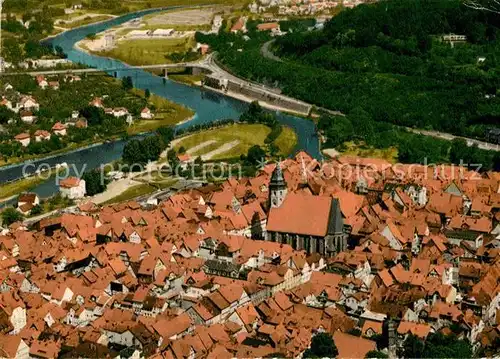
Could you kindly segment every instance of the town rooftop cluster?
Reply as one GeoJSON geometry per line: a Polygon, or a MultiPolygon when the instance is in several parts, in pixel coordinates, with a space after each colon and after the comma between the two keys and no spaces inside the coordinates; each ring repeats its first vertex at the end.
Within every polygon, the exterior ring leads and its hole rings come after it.
{"type": "Polygon", "coordinates": [[[474,348],[494,349],[500,335],[500,263],[499,259],[500,173],[490,172],[481,175],[467,169],[448,166],[437,168],[414,165],[394,166],[383,160],[340,157],[323,164],[301,151],[292,159],[265,166],[254,178],[228,179],[223,183],[177,193],[155,206],[142,206],[134,201],[103,207],[83,202],[75,212],[43,219],[32,228],[18,222],[3,231],[0,240],[0,356],[47,358],[99,357],[212,358],[281,356],[298,358],[310,345],[313,336],[321,332],[331,333],[341,357],[361,357],[378,348],[374,338],[389,329],[389,354],[393,355],[409,334],[424,339],[433,333],[455,334],[470,341],[474,348]],[[347,165],[360,171],[344,171],[347,165]],[[362,175],[369,166],[371,176],[362,175]]]}

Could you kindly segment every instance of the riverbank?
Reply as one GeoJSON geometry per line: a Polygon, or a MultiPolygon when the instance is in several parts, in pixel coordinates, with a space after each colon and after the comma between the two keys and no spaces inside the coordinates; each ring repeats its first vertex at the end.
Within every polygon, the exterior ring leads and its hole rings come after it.
{"type": "MultiPolygon", "coordinates": [[[[185,130],[191,126],[201,126],[216,121],[232,118],[237,119],[248,107],[247,103],[222,94],[218,94],[212,91],[204,90],[194,86],[188,86],[172,81],[165,80],[146,71],[131,68],[124,72],[118,73],[118,77],[127,76],[132,77],[135,87],[144,90],[148,89],[152,93],[193,110],[196,114],[191,118],[177,124],[176,129],[185,130]]],[[[88,25],[79,29],[66,31],[51,39],[50,44],[54,46],[60,46],[67,55],[69,60],[104,71],[109,68],[122,68],[126,66],[121,62],[110,59],[106,59],[79,51],[73,45],[90,34],[102,32],[109,28],[143,15],[145,11],[123,16],[98,25],[88,25]]],[[[126,140],[118,140],[89,146],[85,148],[57,155],[48,156],[41,160],[34,160],[30,162],[35,167],[46,162],[53,166],[58,163],[67,162],[79,172],[72,171],[71,175],[78,175],[84,167],[88,170],[98,168],[102,165],[116,160],[121,157],[126,140]]],[[[319,143],[314,123],[299,116],[290,116],[283,111],[276,115],[280,123],[291,128],[297,135],[297,144],[293,150],[305,150],[318,160],[322,157],[318,147],[319,143]]],[[[22,177],[22,165],[14,165],[5,170],[0,168],[0,181],[4,182],[13,180],[22,177]]],[[[48,181],[32,190],[43,197],[49,197],[58,191],[57,187],[53,181],[48,181]]]]}

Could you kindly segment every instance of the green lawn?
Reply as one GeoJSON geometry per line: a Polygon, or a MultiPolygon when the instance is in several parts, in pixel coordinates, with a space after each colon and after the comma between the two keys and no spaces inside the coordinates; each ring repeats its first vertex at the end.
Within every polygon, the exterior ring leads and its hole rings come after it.
{"type": "Polygon", "coordinates": [[[377,149],[370,146],[366,146],[364,143],[357,144],[353,142],[347,142],[343,144],[344,149],[339,149],[342,155],[349,155],[363,157],[378,158],[386,160],[395,163],[397,162],[398,154],[397,148],[392,147],[385,149],[377,149]]]}
{"type": "Polygon", "coordinates": [[[112,18],[112,16],[106,15],[101,15],[99,16],[87,17],[80,20],[75,21],[71,22],[70,21],[66,22],[62,22],[55,26],[59,26],[64,28],[71,29],[98,22],[107,20],[112,18]]]}
{"type": "Polygon", "coordinates": [[[276,146],[280,149],[280,155],[287,156],[291,154],[297,144],[297,135],[293,129],[287,126],[282,126],[283,129],[281,134],[279,136],[274,142],[276,146]]]}
{"type": "Polygon", "coordinates": [[[32,176],[20,180],[1,185],[0,186],[0,199],[5,199],[19,194],[30,190],[45,181],[45,180],[37,176],[32,176]]]}
{"type": "Polygon", "coordinates": [[[152,39],[128,40],[120,41],[115,48],[108,51],[98,52],[99,55],[118,59],[132,65],[150,65],[163,64],[171,62],[165,55],[172,53],[183,53],[192,48],[195,44],[194,38],[182,38],[180,39],[152,39]]]}
{"type": "Polygon", "coordinates": [[[183,139],[173,147],[177,150],[182,146],[187,150],[208,141],[216,141],[216,142],[193,153],[198,156],[208,153],[219,148],[225,144],[235,141],[239,141],[239,144],[227,151],[221,153],[211,158],[214,160],[236,158],[243,154],[247,153],[249,148],[255,145],[264,146],[264,140],[271,131],[269,127],[259,124],[234,124],[225,127],[204,131],[190,135],[183,139]]]}
{"type": "Polygon", "coordinates": [[[119,195],[103,203],[104,205],[123,202],[128,201],[140,196],[152,193],[157,190],[155,187],[148,184],[142,184],[131,187],[119,195]]]}
{"type": "MultiPolygon", "coordinates": [[[[195,114],[192,110],[181,105],[177,104],[157,95],[151,94],[148,102],[151,107],[150,109],[155,112],[155,119],[149,120],[144,120],[136,121],[132,126],[128,128],[127,132],[131,135],[143,132],[151,132],[162,126],[169,126],[177,124],[190,118],[195,114]]],[[[144,91],[135,88],[130,91],[137,96],[144,97],[144,91]]]]}
{"type": "Polygon", "coordinates": [[[204,76],[205,75],[199,75],[179,74],[173,74],[169,73],[168,76],[171,80],[189,85],[196,85],[196,84],[201,82],[204,76]]]}

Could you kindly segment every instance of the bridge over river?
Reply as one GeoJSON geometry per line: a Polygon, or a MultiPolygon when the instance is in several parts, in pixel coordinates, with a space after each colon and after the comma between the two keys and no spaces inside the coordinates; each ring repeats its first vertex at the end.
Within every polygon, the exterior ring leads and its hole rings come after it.
{"type": "MultiPolygon", "coordinates": [[[[129,14],[100,23],[94,24],[64,32],[48,40],[54,46],[60,46],[70,61],[87,66],[91,69],[73,69],[70,73],[77,73],[81,70],[106,72],[110,70],[119,78],[130,75],[134,80],[134,86],[144,90],[148,89],[153,93],[190,108],[196,113],[193,119],[176,126],[177,129],[184,129],[192,125],[197,125],[230,118],[237,119],[249,105],[243,101],[215,92],[170,81],[154,75],[145,68],[129,66],[120,61],[83,52],[76,48],[75,44],[89,35],[101,32],[135,18],[164,9],[154,9],[129,14]]],[[[42,164],[52,166],[66,161],[72,170],[72,174],[81,173],[82,169],[91,169],[120,158],[126,139],[115,142],[100,144],[87,148],[46,158],[0,168],[0,183],[22,177],[26,174],[32,173],[42,164]]],[[[277,117],[281,123],[290,127],[297,133],[298,142],[295,150],[305,150],[314,157],[320,159],[319,139],[316,133],[316,127],[312,121],[299,117],[291,116],[278,110],[277,117]]],[[[204,62],[186,63],[182,65],[201,68],[216,74],[227,74],[218,67],[212,57],[207,57],[204,62]]],[[[47,197],[55,193],[59,189],[53,181],[48,181],[33,190],[42,197],[47,197]]],[[[274,96],[283,96],[271,90],[261,87],[262,92],[274,96]]],[[[179,64],[164,64],[157,68],[179,67],[179,64]]],[[[242,85],[258,87],[254,84],[241,82],[242,85]]],[[[33,71],[32,76],[42,72],[33,71]]],[[[1,76],[11,76],[8,72],[1,76]]],[[[244,81],[233,77],[234,81],[244,81]]],[[[65,69],[63,73],[68,73],[65,69]]]]}

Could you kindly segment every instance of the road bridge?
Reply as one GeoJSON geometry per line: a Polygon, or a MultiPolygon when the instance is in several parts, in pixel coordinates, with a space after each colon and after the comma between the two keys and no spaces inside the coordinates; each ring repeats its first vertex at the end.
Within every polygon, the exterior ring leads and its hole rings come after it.
{"type": "Polygon", "coordinates": [[[29,71],[23,72],[1,72],[0,76],[15,76],[20,74],[33,76],[44,75],[48,76],[55,75],[71,75],[91,73],[97,73],[104,72],[108,73],[113,72],[117,72],[132,71],[137,69],[144,70],[164,69],[185,67],[186,68],[198,68],[211,71],[210,67],[206,61],[197,61],[195,62],[186,62],[163,64],[150,65],[132,66],[127,66],[113,67],[102,69],[92,68],[70,69],[29,71]]]}

